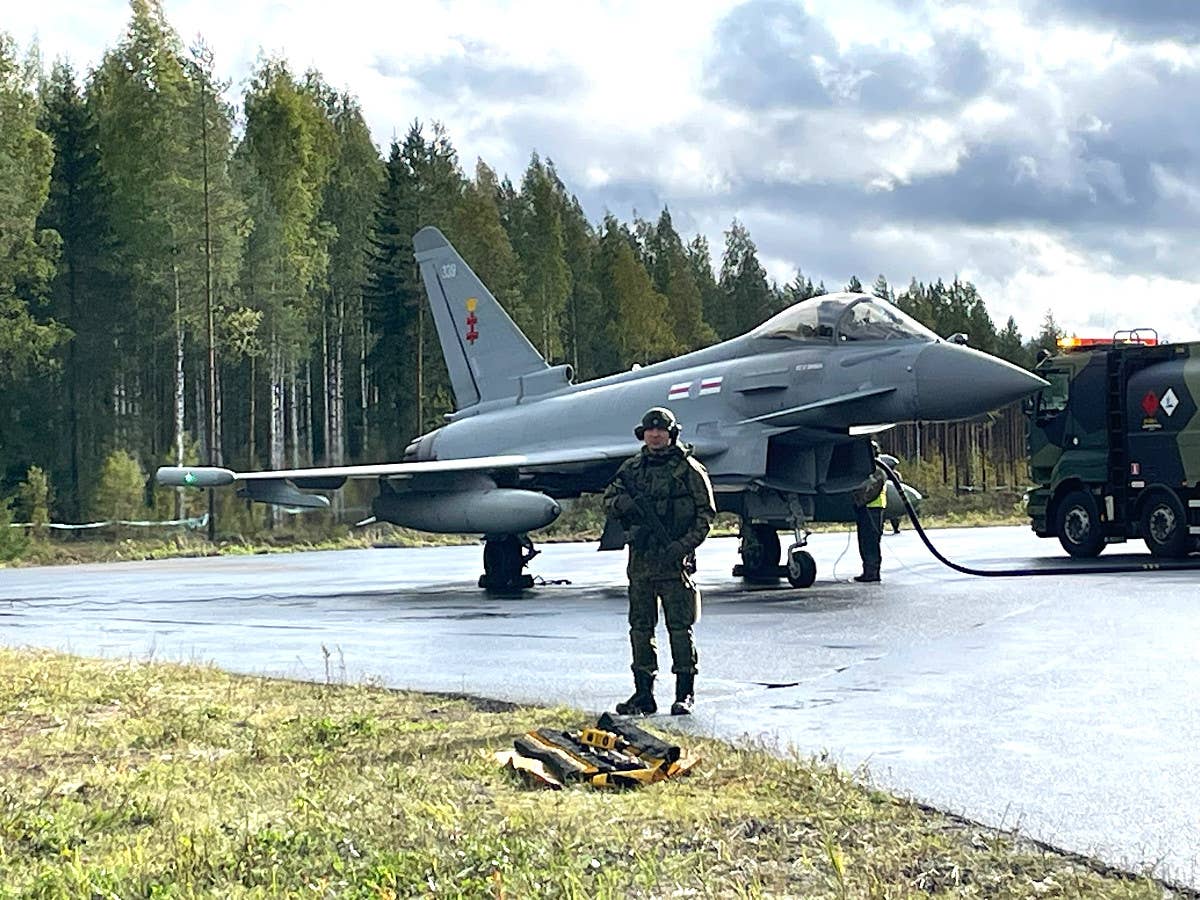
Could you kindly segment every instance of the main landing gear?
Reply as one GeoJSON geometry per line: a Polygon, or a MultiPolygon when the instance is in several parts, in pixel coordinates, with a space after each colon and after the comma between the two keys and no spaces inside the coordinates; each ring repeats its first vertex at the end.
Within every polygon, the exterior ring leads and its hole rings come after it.
{"type": "Polygon", "coordinates": [[[815,581],[817,567],[812,555],[804,549],[809,533],[803,526],[805,520],[797,502],[789,503],[795,540],[788,548],[786,564],[780,564],[781,546],[776,526],[768,523],[750,523],[743,518],[740,531],[742,564],[734,566],[733,575],[751,583],[773,583],[785,577],[794,588],[809,588],[815,581]]]}
{"type": "Polygon", "coordinates": [[[486,535],[483,554],[484,574],[479,577],[478,586],[491,593],[517,593],[533,586],[533,577],[521,570],[541,551],[536,550],[526,534],[514,535],[486,535]]]}

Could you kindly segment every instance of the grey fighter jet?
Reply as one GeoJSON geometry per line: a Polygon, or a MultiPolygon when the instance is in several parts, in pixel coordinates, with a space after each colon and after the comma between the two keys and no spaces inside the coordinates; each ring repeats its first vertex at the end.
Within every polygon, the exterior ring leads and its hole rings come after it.
{"type": "MultiPolygon", "coordinates": [[[[440,231],[428,226],[414,236],[415,253],[447,364],[456,406],[444,425],[411,441],[402,462],[250,472],[208,467],[163,467],[156,472],[159,485],[210,487],[238,484],[240,497],[285,507],[322,508],[330,501],[318,491],[336,490],[349,478],[378,480],[374,519],[431,532],[483,534],[483,588],[504,591],[530,586],[532,579],[522,571],[534,552],[527,534],[556,520],[561,500],[603,490],[622,461],[640,449],[631,429],[648,407],[668,406],[682,422],[682,436],[709,470],[719,510],[736,514],[742,521],[742,564],[733,572],[749,579],[786,574],[794,586],[809,586],[816,577],[816,564],[804,547],[809,521],[853,521],[849,494],[874,465],[867,433],[901,422],[954,420],[975,416],[1039,390],[1046,382],[1014,365],[963,345],[944,341],[888,303],[864,294],[838,293],[792,305],[745,335],[659,363],[576,384],[570,365],[548,365],[440,231]],[[782,567],[778,531],[792,530],[795,540],[782,567]]],[[[608,529],[601,549],[622,547],[623,536],[608,529]]]]}

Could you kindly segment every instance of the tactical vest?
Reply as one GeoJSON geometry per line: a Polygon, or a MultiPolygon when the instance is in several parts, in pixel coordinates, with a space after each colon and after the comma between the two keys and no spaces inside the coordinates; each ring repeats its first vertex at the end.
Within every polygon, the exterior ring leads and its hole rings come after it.
{"type": "Polygon", "coordinates": [[[670,537],[675,540],[684,535],[691,528],[697,514],[697,502],[691,491],[689,483],[689,463],[683,451],[676,447],[667,452],[663,460],[651,460],[648,454],[642,454],[631,466],[627,477],[633,493],[650,501],[655,512],[670,537]]]}

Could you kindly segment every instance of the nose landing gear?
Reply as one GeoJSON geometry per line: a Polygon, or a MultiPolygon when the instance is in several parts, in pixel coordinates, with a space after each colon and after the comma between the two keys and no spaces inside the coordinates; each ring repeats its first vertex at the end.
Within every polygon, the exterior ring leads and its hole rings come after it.
{"type": "Polygon", "coordinates": [[[788,547],[787,577],[789,582],[795,588],[808,588],[815,582],[817,568],[815,561],[810,553],[803,549],[804,543],[797,542],[788,547]]]}
{"type": "Polygon", "coordinates": [[[785,498],[788,507],[787,521],[794,533],[794,541],[787,549],[786,564],[780,565],[781,549],[776,523],[752,523],[743,518],[740,531],[742,563],[734,567],[733,575],[752,583],[774,582],[783,577],[795,588],[808,588],[815,582],[817,567],[812,556],[805,548],[810,533],[804,526],[807,521],[799,496],[788,494],[785,498]]]}

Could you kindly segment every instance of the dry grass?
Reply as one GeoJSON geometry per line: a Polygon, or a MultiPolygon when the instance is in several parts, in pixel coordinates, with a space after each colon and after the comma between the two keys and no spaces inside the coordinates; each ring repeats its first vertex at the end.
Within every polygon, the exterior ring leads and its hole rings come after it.
{"type": "Polygon", "coordinates": [[[581,787],[553,793],[531,790],[493,763],[491,753],[531,727],[583,725],[581,714],[347,685],[316,685],[229,675],[211,668],[83,659],[43,652],[0,650],[0,897],[447,897],[1160,898],[1174,895],[1150,878],[1098,872],[1083,862],[927,810],[868,788],[825,764],[705,740],[688,743],[705,761],[692,777],[639,790],[607,793],[581,787]]]}

